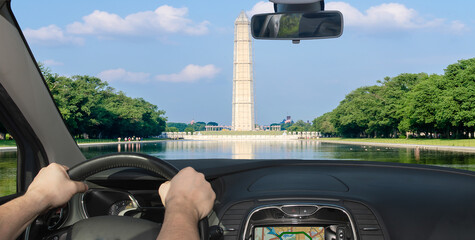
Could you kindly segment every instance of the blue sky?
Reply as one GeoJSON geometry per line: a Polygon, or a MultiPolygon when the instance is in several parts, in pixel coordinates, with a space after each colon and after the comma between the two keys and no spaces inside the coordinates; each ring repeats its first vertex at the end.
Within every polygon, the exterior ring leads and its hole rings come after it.
{"type": "MultiPolygon", "coordinates": [[[[166,116],[172,122],[215,121],[224,125],[231,125],[231,115],[233,63],[233,33],[234,21],[242,9],[250,14],[268,11],[271,6],[268,1],[214,1],[126,1],[116,0],[50,1],[13,0],[12,8],[36,58],[57,73],[70,76],[78,74],[96,76],[108,81],[110,85],[132,97],[141,97],[166,111],[166,116]]],[[[475,2],[462,0],[440,1],[411,1],[349,0],[345,1],[326,1],[326,8],[339,10],[344,14],[345,28],[342,38],[334,39],[303,41],[295,46],[289,41],[253,40],[256,122],[261,125],[279,122],[289,114],[295,120],[311,120],[333,109],[352,90],[360,86],[373,85],[386,76],[395,76],[401,73],[416,73],[421,72],[441,74],[446,66],[459,60],[475,57],[475,18],[471,12],[475,7],[475,2]]]]}

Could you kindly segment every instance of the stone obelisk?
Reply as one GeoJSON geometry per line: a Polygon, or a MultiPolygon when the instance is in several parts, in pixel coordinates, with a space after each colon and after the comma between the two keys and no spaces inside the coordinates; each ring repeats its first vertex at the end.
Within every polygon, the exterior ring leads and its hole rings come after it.
{"type": "Polygon", "coordinates": [[[234,38],[234,57],[233,80],[232,125],[232,129],[235,131],[250,131],[255,130],[254,105],[253,75],[252,72],[252,51],[250,31],[250,22],[243,10],[235,21],[234,38]]]}

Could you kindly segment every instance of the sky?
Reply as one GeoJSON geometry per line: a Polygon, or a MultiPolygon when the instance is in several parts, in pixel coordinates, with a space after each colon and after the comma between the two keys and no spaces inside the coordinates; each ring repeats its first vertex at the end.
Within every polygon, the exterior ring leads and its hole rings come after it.
{"type": "MultiPolygon", "coordinates": [[[[42,62],[54,72],[64,76],[87,75],[99,77],[118,91],[122,91],[132,97],[141,97],[166,111],[166,116],[170,122],[213,121],[223,125],[231,125],[232,115],[233,42],[234,21],[242,10],[249,15],[274,11],[269,1],[229,0],[186,1],[182,0],[160,1],[84,0],[80,1],[40,0],[12,0],[12,8],[37,61],[42,62]]],[[[475,57],[475,18],[472,12],[475,7],[475,1],[457,0],[446,1],[372,0],[325,1],[325,10],[338,10],[343,13],[345,25],[343,35],[338,39],[308,40],[296,45],[289,41],[253,40],[255,111],[256,123],[263,125],[279,122],[289,115],[295,120],[311,121],[315,118],[334,109],[347,94],[358,87],[373,85],[387,76],[392,77],[402,73],[416,73],[443,74],[444,68],[458,60],[475,57]]]]}

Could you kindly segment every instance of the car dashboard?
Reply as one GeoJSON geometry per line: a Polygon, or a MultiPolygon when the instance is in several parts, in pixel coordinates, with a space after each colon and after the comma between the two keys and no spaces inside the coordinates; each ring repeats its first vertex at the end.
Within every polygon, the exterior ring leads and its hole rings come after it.
{"type": "MultiPolygon", "coordinates": [[[[384,239],[470,239],[474,232],[475,220],[475,177],[472,172],[427,166],[349,161],[268,160],[259,161],[245,160],[211,160],[193,161],[179,160],[168,161],[180,169],[190,165],[205,174],[217,195],[214,207],[208,218],[210,229],[210,239],[241,240],[284,239],[363,240],[384,239]]],[[[94,175],[88,179],[90,190],[73,198],[68,205],[62,220],[54,226],[50,224],[47,236],[61,236],[61,231],[66,231],[67,227],[84,218],[107,215],[141,218],[160,223],[164,220],[164,208],[157,192],[158,186],[166,180],[137,169],[124,168],[110,170],[94,175]]]]}

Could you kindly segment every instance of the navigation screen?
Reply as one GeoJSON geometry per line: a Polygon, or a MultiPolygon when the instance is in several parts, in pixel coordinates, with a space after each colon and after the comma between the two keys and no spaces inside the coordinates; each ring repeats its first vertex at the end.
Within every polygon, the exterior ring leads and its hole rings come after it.
{"type": "Polygon", "coordinates": [[[324,240],[324,227],[308,226],[277,226],[273,227],[271,226],[267,227],[254,227],[254,240],[324,240]]]}

